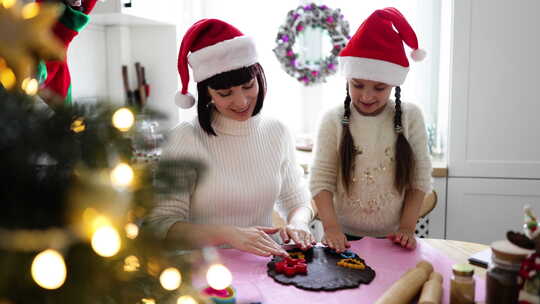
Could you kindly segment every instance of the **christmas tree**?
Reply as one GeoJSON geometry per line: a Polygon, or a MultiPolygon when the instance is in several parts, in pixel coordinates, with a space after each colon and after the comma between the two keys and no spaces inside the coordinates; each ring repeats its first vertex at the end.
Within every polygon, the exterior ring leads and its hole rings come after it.
{"type": "MultiPolygon", "coordinates": [[[[171,254],[170,244],[139,231],[141,221],[149,211],[156,196],[185,190],[193,183],[188,174],[182,181],[175,178],[174,172],[195,170],[204,173],[203,164],[184,159],[156,162],[139,162],[141,153],[135,150],[150,151],[156,148],[154,140],[144,140],[149,134],[142,134],[137,126],[140,110],[103,103],[93,105],[61,104],[54,107],[39,107],[36,67],[41,60],[62,59],[63,51],[52,35],[43,29],[51,27],[60,14],[56,7],[45,3],[37,6],[33,3],[22,6],[14,0],[0,0],[0,114],[0,201],[3,207],[0,220],[0,304],[44,303],[177,303],[181,304],[206,303],[208,299],[201,296],[200,291],[193,288],[190,281],[193,265],[207,262],[199,251],[188,255],[171,254]],[[38,41],[26,40],[41,35],[38,41]]],[[[146,109],[144,119],[161,119],[159,114],[146,109]]]]}

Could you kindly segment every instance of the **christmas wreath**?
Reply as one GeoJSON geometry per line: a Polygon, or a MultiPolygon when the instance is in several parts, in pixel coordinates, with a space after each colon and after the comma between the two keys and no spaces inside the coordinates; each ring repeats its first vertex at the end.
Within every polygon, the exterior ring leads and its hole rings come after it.
{"type": "Polygon", "coordinates": [[[337,56],[342,48],[345,46],[349,38],[349,23],[344,18],[339,9],[332,9],[325,5],[317,5],[313,3],[312,4],[299,6],[294,10],[288,12],[285,23],[279,29],[276,40],[277,45],[273,50],[286,72],[290,75],[306,85],[325,82],[326,77],[335,73],[338,65],[337,56]],[[322,30],[327,32],[330,38],[332,48],[329,55],[323,58],[319,58],[313,62],[301,59],[301,54],[294,51],[293,47],[298,37],[309,27],[322,30]]]}

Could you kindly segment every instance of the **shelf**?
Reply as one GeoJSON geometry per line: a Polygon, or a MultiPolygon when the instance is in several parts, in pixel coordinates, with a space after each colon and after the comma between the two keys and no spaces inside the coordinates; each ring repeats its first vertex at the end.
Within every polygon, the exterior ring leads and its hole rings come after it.
{"type": "Polygon", "coordinates": [[[91,16],[94,24],[105,25],[143,26],[162,25],[175,25],[178,21],[178,16],[180,1],[174,0],[143,0],[132,1],[131,7],[125,7],[123,1],[119,0],[109,0],[105,2],[98,2],[91,16]]]}
{"type": "Polygon", "coordinates": [[[132,26],[155,26],[174,25],[172,24],[153,20],[141,17],[126,14],[122,13],[108,13],[106,14],[91,14],[91,20],[92,24],[98,25],[111,26],[117,25],[132,26]]]}

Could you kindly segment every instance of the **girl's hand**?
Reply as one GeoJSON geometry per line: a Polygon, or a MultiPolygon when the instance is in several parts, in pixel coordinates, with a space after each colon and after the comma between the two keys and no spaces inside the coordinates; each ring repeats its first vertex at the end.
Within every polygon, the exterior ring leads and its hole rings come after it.
{"type": "Polygon", "coordinates": [[[398,231],[387,236],[388,239],[394,243],[404,248],[412,250],[416,248],[416,239],[414,231],[411,231],[407,229],[399,229],[398,231]]]}
{"type": "Polygon", "coordinates": [[[255,254],[261,256],[269,256],[273,255],[282,256],[288,256],[287,252],[268,235],[279,232],[281,228],[262,227],[256,226],[254,227],[232,227],[232,231],[229,233],[227,243],[237,249],[255,254]]]}
{"type": "Polygon", "coordinates": [[[338,253],[344,252],[347,248],[350,248],[350,245],[342,231],[338,228],[327,228],[329,229],[325,229],[325,234],[322,241],[323,244],[333,249],[338,253]]]}
{"type": "Polygon", "coordinates": [[[284,243],[289,243],[292,239],[296,245],[300,247],[301,250],[307,250],[317,243],[316,242],[313,236],[310,232],[307,224],[298,224],[290,223],[285,227],[280,230],[280,235],[284,243]]]}

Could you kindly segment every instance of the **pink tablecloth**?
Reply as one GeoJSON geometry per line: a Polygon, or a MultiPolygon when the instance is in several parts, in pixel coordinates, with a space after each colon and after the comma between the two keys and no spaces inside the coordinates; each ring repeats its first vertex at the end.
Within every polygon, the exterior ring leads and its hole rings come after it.
{"type": "MultiPolygon", "coordinates": [[[[408,251],[392,244],[387,240],[382,239],[364,238],[363,240],[351,242],[353,251],[359,254],[376,272],[376,278],[368,285],[362,285],[358,288],[331,292],[317,292],[301,290],[293,286],[281,285],[266,275],[268,258],[260,257],[232,249],[223,249],[219,251],[223,262],[233,273],[233,285],[238,292],[237,303],[245,303],[260,302],[264,304],[304,304],[323,303],[327,304],[340,303],[374,303],[384,292],[395,281],[407,270],[413,267],[421,260],[426,260],[432,263],[436,271],[441,273],[444,278],[444,288],[443,303],[449,303],[449,291],[452,261],[442,253],[420,239],[416,251],[408,251]]],[[[485,301],[485,283],[483,279],[476,278],[476,301],[485,301]]]]}

